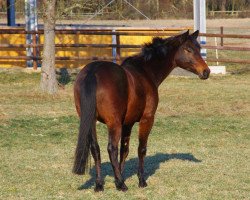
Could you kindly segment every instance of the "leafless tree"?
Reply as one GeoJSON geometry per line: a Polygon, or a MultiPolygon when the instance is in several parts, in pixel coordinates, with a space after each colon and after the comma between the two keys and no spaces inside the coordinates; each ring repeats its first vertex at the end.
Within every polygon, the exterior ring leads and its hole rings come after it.
{"type": "Polygon", "coordinates": [[[50,94],[55,94],[58,90],[58,83],[56,79],[55,66],[55,6],[56,0],[44,0],[42,1],[43,5],[43,9],[44,31],[44,41],[43,56],[42,65],[41,72],[42,70],[41,77],[41,90],[50,94]]]}
{"type": "Polygon", "coordinates": [[[226,2],[228,1],[224,0],[221,0],[221,11],[226,11],[226,2]]]}
{"type": "MultiPolygon", "coordinates": [[[[192,8],[193,0],[125,0],[131,4],[132,4],[151,19],[158,18],[175,18],[173,17],[182,18],[180,17],[188,18],[192,18],[192,8]]],[[[61,0],[56,2],[56,11],[57,15],[61,20],[62,18],[69,19],[86,19],[90,15],[94,13],[102,8],[112,0],[61,0]]],[[[106,8],[99,14],[97,15],[97,19],[138,19],[143,17],[135,12],[124,0],[116,0],[106,8]]],[[[250,9],[250,0],[206,0],[207,4],[208,11],[246,11],[250,9]]],[[[16,0],[16,11],[20,13],[24,12],[24,7],[23,0],[16,0]]],[[[5,0],[0,0],[0,11],[5,13],[7,8],[5,0]]],[[[44,0],[37,0],[39,9],[40,9],[40,5],[43,5],[44,0]]]]}

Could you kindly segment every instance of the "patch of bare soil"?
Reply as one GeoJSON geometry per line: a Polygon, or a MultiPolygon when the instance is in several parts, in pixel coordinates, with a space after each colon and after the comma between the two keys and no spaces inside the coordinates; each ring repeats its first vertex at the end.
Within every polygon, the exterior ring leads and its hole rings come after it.
{"type": "MultiPolygon", "coordinates": [[[[112,25],[121,26],[129,26],[150,27],[174,27],[189,26],[193,26],[193,20],[191,19],[163,19],[161,20],[88,20],[57,20],[57,24],[75,24],[96,25],[107,25],[114,26],[112,25]]],[[[213,27],[218,27],[222,26],[226,27],[245,28],[246,28],[250,29],[250,18],[235,18],[231,19],[207,19],[207,26],[208,28],[213,27]]],[[[25,23],[24,19],[17,19],[16,22],[18,24],[23,24],[25,23]]],[[[2,24],[6,23],[7,19],[0,19],[0,23],[2,24]]],[[[39,19],[39,23],[43,23],[41,19],[39,19]]]]}
{"type": "MultiPolygon", "coordinates": [[[[120,21],[116,20],[109,20],[101,21],[99,20],[85,21],[86,24],[91,24],[108,25],[112,25],[139,26],[147,26],[152,27],[163,26],[172,27],[189,26],[193,26],[194,21],[190,19],[165,19],[163,20],[124,20],[120,21]]],[[[246,27],[250,28],[250,18],[243,18],[239,19],[207,19],[207,26],[210,27],[218,27],[222,26],[227,27],[231,27],[246,28],[246,27]]],[[[68,22],[64,20],[62,21],[57,21],[60,23],[64,23],[68,22]]],[[[74,21],[77,24],[82,22],[80,21],[74,21]]]]}

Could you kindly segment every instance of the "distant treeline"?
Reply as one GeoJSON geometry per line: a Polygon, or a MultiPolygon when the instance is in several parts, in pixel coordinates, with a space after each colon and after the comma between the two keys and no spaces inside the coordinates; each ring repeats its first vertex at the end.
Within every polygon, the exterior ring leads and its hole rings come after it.
{"type": "MultiPolygon", "coordinates": [[[[151,19],[170,18],[193,18],[193,0],[114,0],[110,5],[106,6],[112,0],[57,0],[56,6],[57,14],[60,18],[87,18],[92,15],[98,11],[101,11],[97,14],[96,19],[143,19],[144,17],[131,6],[133,6],[138,9],[144,14],[151,19]]],[[[250,17],[250,0],[206,0],[207,4],[207,13],[208,17],[250,17]]],[[[16,9],[17,15],[24,16],[24,0],[16,0],[16,9]]],[[[6,12],[6,1],[0,0],[0,12],[6,12]]],[[[37,0],[38,4],[39,11],[40,15],[42,12],[40,8],[42,0],[37,0]]]]}

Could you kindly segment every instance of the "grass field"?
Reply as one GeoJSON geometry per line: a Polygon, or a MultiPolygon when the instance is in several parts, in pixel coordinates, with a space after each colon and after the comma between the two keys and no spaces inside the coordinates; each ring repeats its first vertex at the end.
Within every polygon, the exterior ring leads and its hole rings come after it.
{"type": "Polygon", "coordinates": [[[127,199],[250,199],[250,171],[249,167],[250,153],[249,149],[250,117],[250,73],[211,77],[208,81],[202,81],[196,78],[184,78],[168,77],[160,88],[160,101],[154,126],[148,142],[148,156],[145,161],[148,187],[143,189],[137,188],[138,180],[136,175],[137,157],[137,126],[133,129],[130,153],[126,163],[125,172],[126,183],[129,189],[126,193],[116,191],[113,181],[113,175],[106,150],[107,142],[107,132],[105,126],[101,124],[97,125],[98,135],[102,153],[102,166],[105,179],[105,191],[101,193],[93,192],[94,180],[93,159],[89,176],[76,176],[71,173],[74,152],[78,131],[78,121],[73,102],[72,81],[65,86],[56,96],[48,96],[40,92],[39,87],[40,74],[36,73],[29,74],[14,70],[9,71],[0,71],[0,187],[0,199],[127,199]]]}

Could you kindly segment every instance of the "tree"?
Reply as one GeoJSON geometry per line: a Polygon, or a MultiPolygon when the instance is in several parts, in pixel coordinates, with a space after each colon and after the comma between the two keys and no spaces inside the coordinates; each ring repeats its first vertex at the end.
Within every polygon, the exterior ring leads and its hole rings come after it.
{"type": "Polygon", "coordinates": [[[55,6],[56,0],[44,0],[42,1],[43,5],[43,9],[44,31],[44,41],[43,56],[41,72],[41,90],[50,94],[55,94],[58,90],[58,83],[56,79],[55,66],[55,6]]]}
{"type": "Polygon", "coordinates": [[[226,0],[222,0],[221,3],[221,11],[226,11],[226,5],[227,1],[226,0]]]}

